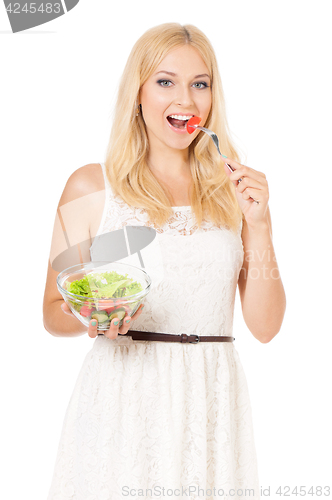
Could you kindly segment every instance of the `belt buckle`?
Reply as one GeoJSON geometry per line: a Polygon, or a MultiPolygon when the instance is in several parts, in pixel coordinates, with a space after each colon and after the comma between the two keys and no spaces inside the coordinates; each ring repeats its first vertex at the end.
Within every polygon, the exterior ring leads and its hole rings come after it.
{"type": "Polygon", "coordinates": [[[193,341],[189,341],[188,338],[189,336],[186,334],[181,334],[181,342],[184,343],[195,343],[195,344],[199,342],[200,340],[198,335],[195,335],[196,339],[193,341]]]}
{"type": "Polygon", "coordinates": [[[195,341],[189,341],[189,343],[193,343],[198,344],[196,343],[200,342],[200,339],[198,335],[195,335],[196,338],[195,341]]]}

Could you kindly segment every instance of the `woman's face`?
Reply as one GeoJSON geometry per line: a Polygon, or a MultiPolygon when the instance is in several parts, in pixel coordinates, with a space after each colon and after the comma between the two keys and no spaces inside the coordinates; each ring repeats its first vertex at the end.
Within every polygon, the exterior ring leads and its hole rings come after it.
{"type": "Polygon", "coordinates": [[[192,116],[198,116],[202,118],[201,127],[205,124],[211,108],[211,81],[208,69],[197,50],[189,45],[185,45],[169,52],[154,72],[141,88],[140,93],[140,100],[143,118],[146,126],[150,148],[157,148],[161,151],[165,151],[165,148],[183,150],[187,148],[196,136],[198,132],[191,134],[187,133],[186,122],[192,116]]]}

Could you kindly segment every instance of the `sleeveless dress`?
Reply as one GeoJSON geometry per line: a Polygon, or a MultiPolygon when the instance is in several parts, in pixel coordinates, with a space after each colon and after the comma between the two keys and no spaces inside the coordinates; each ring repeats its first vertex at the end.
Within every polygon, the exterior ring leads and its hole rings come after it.
{"type": "MultiPolygon", "coordinates": [[[[221,500],[231,497],[235,499],[259,499],[259,484],[250,399],[245,375],[234,342],[181,343],[135,340],[120,335],[113,341],[102,335],[97,337],[85,358],[66,411],[48,500],[98,500],[178,498],[221,500]]],[[[154,242],[139,252],[117,260],[146,269],[152,280],[151,291],[144,300],[145,307],[139,318],[133,322],[130,329],[162,333],[233,336],[233,315],[237,283],[244,256],[240,227],[236,233],[205,220],[199,230],[190,206],[173,207],[173,214],[163,228],[157,228],[154,242]]],[[[102,260],[106,257],[104,235],[131,226],[150,226],[145,209],[128,206],[121,198],[114,196],[105,173],[105,165],[101,164],[104,174],[106,198],[100,227],[90,249],[91,260],[102,260]]]]}

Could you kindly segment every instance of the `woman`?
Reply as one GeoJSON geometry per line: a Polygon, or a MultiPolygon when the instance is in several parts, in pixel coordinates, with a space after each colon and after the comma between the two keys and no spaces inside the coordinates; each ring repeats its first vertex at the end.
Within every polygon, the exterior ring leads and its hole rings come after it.
{"type": "Polygon", "coordinates": [[[55,285],[59,267],[52,265],[65,246],[63,229],[72,245],[79,243],[83,261],[95,260],[106,247],[104,236],[127,226],[144,226],[156,229],[162,259],[163,277],[151,290],[142,308],[131,318],[126,316],[121,329],[114,319],[108,331],[102,333],[91,320],[87,335],[96,339],[83,364],[65,417],[52,484],[48,500],[81,499],[154,498],[163,495],[193,498],[260,498],[256,456],[249,396],[245,375],[233,341],[232,330],[235,293],[238,284],[244,319],[251,333],[261,342],[268,343],[280,330],[285,310],[285,296],[273,249],[268,201],[268,184],[264,174],[241,164],[228,132],[222,88],[215,56],[209,41],[197,27],[169,23],[150,29],[137,41],[129,57],[120,85],[113,127],[105,164],[93,164],[80,168],[71,175],[60,200],[54,230],[44,303],[44,327],[55,336],[81,335],[87,330],[69,311],[55,285]],[[217,133],[224,158],[220,157],[209,137],[197,129],[192,135],[186,131],[186,120],[192,116],[200,116],[202,125],[217,133]],[[230,172],[224,162],[230,164],[234,171],[230,172]]]}

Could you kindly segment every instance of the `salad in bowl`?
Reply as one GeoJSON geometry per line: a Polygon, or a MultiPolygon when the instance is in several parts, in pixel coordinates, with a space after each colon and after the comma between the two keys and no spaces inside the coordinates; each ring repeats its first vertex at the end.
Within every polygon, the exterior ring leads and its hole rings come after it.
{"type": "Polygon", "coordinates": [[[115,262],[89,262],[72,266],[62,271],[57,278],[57,287],[64,300],[72,312],[87,328],[91,319],[98,320],[98,330],[109,330],[110,322],[116,317],[120,320],[119,327],[122,325],[123,319],[126,315],[133,316],[150,290],[151,284],[151,279],[147,273],[141,269],[131,265],[115,262]]]}

